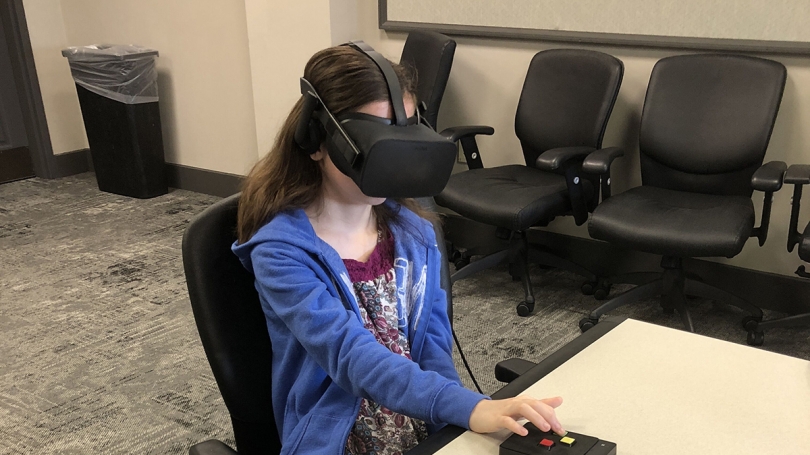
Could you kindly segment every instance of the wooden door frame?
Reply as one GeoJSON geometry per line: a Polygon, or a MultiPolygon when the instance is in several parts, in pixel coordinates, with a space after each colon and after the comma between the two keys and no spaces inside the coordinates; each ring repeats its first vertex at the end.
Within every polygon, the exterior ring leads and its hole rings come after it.
{"type": "Polygon", "coordinates": [[[0,16],[8,45],[12,71],[16,85],[26,130],[34,171],[37,177],[48,178],[55,178],[60,177],[48,129],[44,106],[37,76],[31,44],[24,12],[22,0],[0,0],[0,16]]]}

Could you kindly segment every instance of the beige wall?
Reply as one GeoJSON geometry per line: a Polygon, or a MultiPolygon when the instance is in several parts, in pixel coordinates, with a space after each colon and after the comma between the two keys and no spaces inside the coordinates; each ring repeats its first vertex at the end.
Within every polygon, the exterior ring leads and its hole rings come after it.
{"type": "Polygon", "coordinates": [[[68,41],[73,45],[96,43],[132,43],[160,50],[160,56],[157,60],[164,144],[167,162],[237,174],[245,173],[256,159],[257,151],[245,6],[244,2],[211,0],[63,0],[63,12],[68,41]]]}
{"type": "MultiPolygon", "coordinates": [[[[521,87],[532,56],[540,50],[563,47],[584,47],[612,54],[624,62],[625,68],[623,84],[604,139],[604,146],[623,146],[627,151],[626,157],[615,162],[613,173],[614,193],[640,184],[637,137],[641,110],[649,76],[653,66],[658,59],[687,51],[618,47],[578,46],[556,43],[456,37],[458,45],[453,67],[439,116],[439,128],[468,124],[483,124],[495,127],[495,136],[480,137],[479,142],[485,167],[524,162],[514,132],[514,118],[521,87]]],[[[764,56],[782,62],[788,68],[788,78],[780,111],[765,160],[781,160],[789,163],[810,163],[810,128],[806,127],[810,117],[810,57],[764,56]]],[[[786,244],[792,186],[775,194],[768,241],[761,249],[754,238],[749,240],[741,254],[732,259],[718,259],[718,261],[746,268],[788,275],[792,275],[800,261],[795,254],[786,253],[786,244]]],[[[358,9],[358,36],[391,58],[397,59],[406,35],[402,33],[388,33],[378,29],[376,6],[361,2],[362,7],[358,9]]],[[[589,238],[586,225],[576,227],[570,216],[556,219],[547,230],[589,238]]],[[[762,203],[762,193],[754,193],[754,199],[758,218],[762,203]]],[[[465,169],[465,165],[457,165],[457,170],[465,169]]]]}
{"type": "Polygon", "coordinates": [[[44,105],[53,151],[57,154],[87,148],[87,141],[81,116],[75,87],[73,83],[67,61],[61,54],[61,50],[67,47],[67,38],[63,20],[60,0],[24,0],[23,2],[37,74],[44,105]]]}
{"type": "Polygon", "coordinates": [[[331,44],[336,45],[344,43],[352,40],[359,39],[358,34],[358,2],[369,2],[369,0],[330,0],[329,2],[331,36],[331,44]]]}
{"type": "Polygon", "coordinates": [[[319,50],[331,46],[329,0],[276,1],[270,0],[246,0],[247,24],[258,152],[260,157],[270,150],[277,132],[300,94],[299,78],[303,76],[304,67],[310,56],[319,50]]]}

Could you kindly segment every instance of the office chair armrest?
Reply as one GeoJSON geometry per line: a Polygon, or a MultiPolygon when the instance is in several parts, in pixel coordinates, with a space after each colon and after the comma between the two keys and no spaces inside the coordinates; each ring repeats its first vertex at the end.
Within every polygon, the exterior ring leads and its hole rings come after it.
{"type": "Polygon", "coordinates": [[[774,192],[779,190],[782,186],[784,177],[787,167],[786,163],[781,161],[771,161],[761,166],[753,175],[751,181],[752,186],[755,190],[765,192],[774,192]]]}
{"type": "Polygon", "coordinates": [[[759,245],[763,246],[767,238],[771,210],[773,197],[773,192],[777,191],[781,189],[784,176],[787,167],[785,163],[780,161],[772,161],[761,166],[753,175],[751,181],[752,187],[759,191],[765,192],[760,226],[753,229],[751,236],[758,238],[759,245]]]}
{"type": "MultiPolygon", "coordinates": [[[[582,171],[587,174],[598,175],[600,183],[599,189],[600,190],[602,202],[611,196],[611,187],[610,170],[612,163],[615,159],[624,156],[624,151],[618,147],[607,147],[593,152],[586,157],[582,164],[582,171]]],[[[596,201],[598,204],[599,194],[596,194],[596,201]]]]}
{"type": "Polygon", "coordinates": [[[538,364],[524,359],[516,358],[511,358],[497,363],[495,367],[495,376],[498,381],[506,383],[511,382],[538,364]]]}
{"type": "Polygon", "coordinates": [[[784,176],[784,183],[789,184],[797,184],[799,185],[810,184],[810,165],[802,164],[794,164],[789,167],[786,172],[784,176]]]}
{"type": "Polygon", "coordinates": [[[592,200],[586,200],[582,186],[583,182],[581,174],[581,161],[596,149],[592,147],[582,146],[573,146],[546,150],[538,156],[535,162],[535,167],[541,170],[553,172],[565,175],[569,199],[571,203],[571,211],[577,226],[584,224],[588,218],[588,211],[592,210],[598,200],[598,194],[594,194],[592,200]]]}
{"type": "Polygon", "coordinates": [[[213,439],[196,444],[189,449],[189,455],[237,455],[237,452],[225,444],[218,440],[213,439]]]}
{"type": "Polygon", "coordinates": [[[473,125],[475,126],[457,126],[444,129],[440,134],[444,137],[453,142],[456,142],[465,137],[474,136],[479,134],[488,135],[494,135],[494,127],[486,126],[473,125]]]}
{"type": "Polygon", "coordinates": [[[590,174],[595,174],[599,175],[608,174],[613,160],[624,155],[624,151],[618,147],[607,147],[593,152],[587,156],[583,162],[582,167],[583,171],[590,174]]]}
{"type": "Polygon", "coordinates": [[[535,161],[535,167],[542,170],[550,171],[554,171],[563,166],[565,162],[575,158],[583,158],[587,156],[595,150],[595,148],[586,146],[573,146],[571,147],[565,147],[550,149],[540,154],[535,161]]]}
{"type": "Polygon", "coordinates": [[[487,126],[458,126],[445,129],[440,134],[452,142],[460,142],[469,169],[478,169],[483,168],[483,164],[480,155],[475,136],[479,134],[488,135],[494,134],[494,128],[487,126]]]}
{"type": "Polygon", "coordinates": [[[789,230],[787,244],[787,252],[793,252],[795,246],[802,242],[803,237],[803,233],[798,231],[799,216],[802,193],[802,186],[806,184],[810,184],[810,165],[803,165],[794,164],[789,167],[784,176],[784,183],[794,185],[794,192],[791,201],[791,214],[789,224],[789,230]]]}

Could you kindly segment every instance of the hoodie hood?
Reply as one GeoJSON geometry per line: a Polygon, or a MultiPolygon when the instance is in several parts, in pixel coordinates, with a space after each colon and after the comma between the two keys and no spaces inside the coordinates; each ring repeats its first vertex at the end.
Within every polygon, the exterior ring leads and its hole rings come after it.
{"type": "MultiPolygon", "coordinates": [[[[235,242],[232,247],[233,251],[247,270],[253,272],[251,253],[256,246],[267,241],[278,242],[294,245],[310,254],[333,261],[340,259],[336,252],[332,247],[317,236],[312,225],[303,209],[292,209],[280,213],[263,226],[246,242],[242,244],[235,242]]],[[[424,222],[419,216],[392,200],[388,200],[383,203],[397,214],[396,221],[387,227],[392,231],[395,238],[408,238],[427,247],[435,245],[435,241],[431,241],[423,236],[420,229],[407,229],[408,226],[417,227],[424,222]]]]}

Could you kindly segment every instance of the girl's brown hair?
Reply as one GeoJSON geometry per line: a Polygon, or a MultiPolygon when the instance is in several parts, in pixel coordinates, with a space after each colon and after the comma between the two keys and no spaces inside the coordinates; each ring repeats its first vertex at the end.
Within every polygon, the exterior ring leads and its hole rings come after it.
{"type": "MultiPolygon", "coordinates": [[[[314,161],[294,142],[294,135],[302,108],[302,100],[298,99],[279,132],[269,153],[257,162],[242,184],[238,210],[237,238],[240,243],[246,242],[266,223],[279,212],[296,208],[305,208],[317,200],[321,193],[322,173],[318,162],[314,161]]],[[[314,87],[323,101],[335,116],[354,111],[369,103],[389,100],[388,86],[381,71],[371,59],[360,52],[348,46],[337,46],[320,51],[311,58],[305,67],[304,76],[314,87]]],[[[414,75],[409,74],[405,67],[392,63],[404,93],[409,94],[416,102],[414,75]]],[[[378,221],[383,226],[396,215],[386,207],[379,204],[373,208],[378,221]]],[[[398,201],[424,218],[434,218],[411,199],[398,201]]]]}

